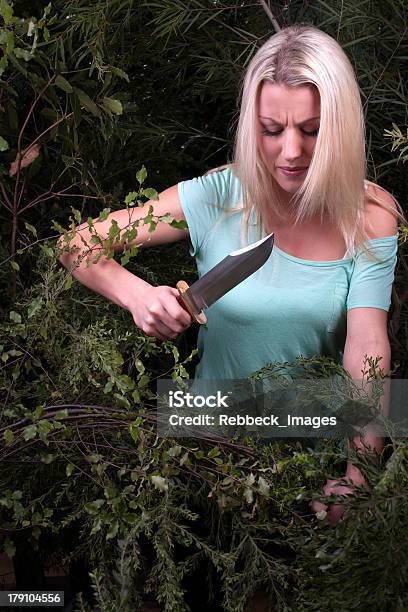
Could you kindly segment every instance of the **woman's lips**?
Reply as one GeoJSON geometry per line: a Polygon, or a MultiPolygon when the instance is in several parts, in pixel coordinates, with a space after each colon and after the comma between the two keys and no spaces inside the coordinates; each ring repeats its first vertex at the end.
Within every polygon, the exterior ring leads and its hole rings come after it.
{"type": "Polygon", "coordinates": [[[286,176],[293,177],[299,176],[305,172],[309,168],[293,168],[293,169],[286,167],[278,167],[279,171],[286,176]]]}

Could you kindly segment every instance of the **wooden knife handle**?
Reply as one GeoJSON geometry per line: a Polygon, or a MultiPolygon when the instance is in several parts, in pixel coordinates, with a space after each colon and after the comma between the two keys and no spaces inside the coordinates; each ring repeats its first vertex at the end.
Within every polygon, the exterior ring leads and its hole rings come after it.
{"type": "Polygon", "coordinates": [[[204,325],[208,322],[206,316],[202,310],[198,312],[192,301],[185,292],[189,289],[189,285],[183,280],[177,282],[176,286],[179,292],[179,300],[182,306],[189,312],[193,319],[193,320],[202,325],[204,325]]]}

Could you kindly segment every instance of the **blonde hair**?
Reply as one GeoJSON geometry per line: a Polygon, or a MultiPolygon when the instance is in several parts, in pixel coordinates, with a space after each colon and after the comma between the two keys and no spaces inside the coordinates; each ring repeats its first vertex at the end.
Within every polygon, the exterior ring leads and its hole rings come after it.
{"type": "Polygon", "coordinates": [[[342,233],[348,250],[364,242],[367,238],[364,222],[366,165],[365,160],[365,136],[364,119],[358,86],[352,65],[338,43],[328,35],[313,26],[294,25],[280,31],[267,40],[251,60],[243,82],[241,108],[234,149],[233,170],[241,182],[243,191],[244,225],[247,232],[251,212],[255,213],[258,226],[262,227],[272,203],[274,213],[281,218],[283,209],[275,181],[263,160],[257,143],[259,95],[263,82],[282,84],[290,87],[305,86],[315,86],[319,92],[321,109],[320,126],[315,148],[306,178],[292,200],[296,207],[296,223],[313,216],[326,214],[342,233]]]}

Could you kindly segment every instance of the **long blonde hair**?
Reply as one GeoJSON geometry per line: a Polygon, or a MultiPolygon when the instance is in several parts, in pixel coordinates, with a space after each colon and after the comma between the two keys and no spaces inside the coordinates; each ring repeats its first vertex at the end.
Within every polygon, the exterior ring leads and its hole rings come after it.
{"type": "Polygon", "coordinates": [[[243,192],[244,224],[247,230],[251,212],[255,213],[260,228],[268,217],[267,212],[272,206],[275,214],[281,217],[283,209],[276,183],[263,160],[257,144],[259,94],[263,81],[291,86],[315,86],[319,92],[321,109],[320,126],[315,148],[306,178],[292,201],[296,204],[296,222],[325,213],[340,230],[348,250],[365,241],[368,237],[364,227],[365,187],[365,135],[364,120],[359,90],[352,65],[338,43],[328,35],[313,26],[295,25],[284,29],[273,35],[257,52],[249,64],[242,87],[241,108],[234,149],[233,164],[234,172],[241,182],[243,192]]]}

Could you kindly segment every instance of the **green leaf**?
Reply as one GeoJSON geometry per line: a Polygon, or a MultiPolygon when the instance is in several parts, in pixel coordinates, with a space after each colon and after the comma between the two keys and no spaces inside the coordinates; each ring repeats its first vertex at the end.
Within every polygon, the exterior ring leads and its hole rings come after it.
{"type": "Polygon", "coordinates": [[[246,487],[244,490],[244,497],[247,503],[250,504],[253,502],[254,496],[252,487],[253,487],[255,481],[255,477],[251,472],[247,477],[245,481],[246,487]]]}
{"type": "Polygon", "coordinates": [[[114,218],[111,223],[111,225],[108,232],[108,238],[113,238],[117,237],[120,233],[120,230],[117,222],[114,218]]]}
{"type": "Polygon", "coordinates": [[[115,537],[117,535],[119,527],[119,524],[117,520],[116,520],[111,524],[106,536],[106,539],[111,539],[115,537]]]}
{"type": "Polygon", "coordinates": [[[36,437],[37,433],[37,427],[35,424],[31,424],[24,429],[23,436],[26,441],[30,440],[36,437]]]}
{"type": "Polygon", "coordinates": [[[143,374],[145,371],[145,367],[143,363],[140,359],[136,359],[135,361],[135,365],[139,373],[143,374]]]}
{"type": "Polygon", "coordinates": [[[147,176],[147,171],[144,165],[143,165],[141,169],[137,172],[136,177],[136,178],[140,185],[141,184],[144,182],[147,176]]]}
{"type": "Polygon", "coordinates": [[[15,323],[21,323],[22,319],[20,314],[14,311],[10,311],[9,316],[10,320],[14,322],[15,323]]]}
{"type": "Polygon", "coordinates": [[[218,447],[214,447],[209,451],[208,456],[209,458],[213,458],[218,456],[220,455],[220,451],[218,447]]]}
{"type": "Polygon", "coordinates": [[[37,425],[37,429],[38,431],[39,437],[42,441],[48,445],[48,433],[53,429],[53,425],[49,422],[45,420],[41,420],[37,425]]]}
{"type": "Polygon", "coordinates": [[[133,423],[129,425],[129,431],[132,438],[135,442],[138,442],[139,440],[139,427],[133,423]]]}
{"type": "Polygon", "coordinates": [[[10,148],[8,143],[4,138],[0,136],[0,152],[2,152],[7,150],[10,148]]]}
{"type": "Polygon", "coordinates": [[[84,507],[86,511],[87,512],[92,515],[96,515],[99,514],[99,511],[101,507],[105,504],[105,500],[103,499],[97,499],[97,500],[85,504],[84,507]]]}
{"type": "Polygon", "coordinates": [[[137,197],[138,193],[134,191],[127,194],[129,195],[126,196],[124,201],[127,205],[135,201],[137,197]]]}
{"type": "Polygon", "coordinates": [[[68,409],[65,408],[60,410],[55,413],[54,418],[55,419],[57,420],[66,418],[68,415],[68,409]]]}
{"type": "Polygon", "coordinates": [[[41,245],[40,247],[43,252],[49,257],[54,257],[54,253],[53,249],[49,246],[45,245],[41,245]]]}
{"type": "Polygon", "coordinates": [[[159,217],[160,221],[164,223],[170,224],[174,221],[174,217],[171,214],[167,213],[166,214],[159,217]]]}
{"type": "Polygon", "coordinates": [[[105,394],[110,393],[113,387],[113,382],[111,379],[107,381],[104,387],[103,391],[105,394]]]}
{"type": "Polygon", "coordinates": [[[56,230],[57,231],[62,234],[66,231],[65,230],[58,222],[54,221],[53,221],[52,225],[52,229],[56,230]]]}
{"type": "Polygon", "coordinates": [[[259,476],[258,484],[260,493],[264,495],[268,495],[269,494],[270,486],[266,480],[261,476],[259,476]]]}
{"type": "Polygon", "coordinates": [[[49,453],[45,455],[44,454],[41,458],[41,461],[45,464],[50,464],[55,460],[56,456],[55,454],[49,453]]]}
{"type": "Polygon", "coordinates": [[[20,272],[20,268],[18,263],[14,261],[10,261],[10,265],[14,270],[18,272],[19,270],[20,272]]]}
{"type": "Polygon", "coordinates": [[[8,429],[4,432],[3,437],[6,443],[11,443],[14,439],[14,435],[12,431],[8,429]]]}
{"type": "Polygon", "coordinates": [[[110,208],[104,208],[102,212],[101,212],[96,220],[98,222],[102,222],[106,220],[110,212],[110,208]]]}
{"type": "Polygon", "coordinates": [[[114,114],[118,115],[122,115],[123,113],[123,109],[122,105],[120,101],[112,98],[107,97],[103,97],[103,105],[106,109],[114,114]]]}
{"type": "Polygon", "coordinates": [[[80,224],[82,220],[82,217],[80,211],[71,207],[72,212],[77,223],[80,224]]]}
{"type": "Polygon", "coordinates": [[[72,286],[73,282],[73,278],[71,274],[68,274],[66,278],[64,284],[64,290],[69,290],[72,286]]]}
{"type": "Polygon", "coordinates": [[[172,348],[173,358],[174,356],[175,363],[177,363],[179,359],[179,353],[178,348],[174,345],[172,348]]]}
{"type": "Polygon", "coordinates": [[[66,467],[66,473],[67,477],[70,477],[72,475],[75,466],[71,463],[68,463],[66,467]]]}
{"type": "Polygon", "coordinates": [[[143,374],[138,381],[138,386],[139,388],[143,388],[149,383],[150,379],[149,375],[143,374]]]}
{"type": "Polygon", "coordinates": [[[151,188],[150,188],[143,189],[142,194],[142,195],[146,197],[150,200],[154,200],[158,201],[159,200],[159,196],[157,191],[155,189],[151,188]]]}
{"type": "Polygon", "coordinates": [[[128,74],[121,69],[116,67],[112,67],[111,69],[113,73],[127,81],[129,84],[129,78],[128,74]]]}
{"type": "Polygon", "coordinates": [[[100,117],[101,115],[100,111],[95,103],[84,91],[80,89],[75,87],[74,90],[79,100],[81,105],[93,115],[96,117],[100,117]]]}
{"type": "Polygon", "coordinates": [[[60,88],[62,90],[67,93],[71,93],[73,92],[73,88],[70,84],[65,78],[60,75],[58,75],[55,80],[55,82],[56,86],[60,88]]]}
{"type": "Polygon", "coordinates": [[[19,59],[23,59],[27,62],[31,60],[33,56],[28,50],[17,47],[14,48],[14,53],[15,57],[19,59]]]}
{"type": "Polygon", "coordinates": [[[26,222],[25,221],[25,226],[28,231],[32,233],[36,238],[37,236],[37,231],[35,227],[30,224],[26,222]]]}
{"type": "Polygon", "coordinates": [[[168,484],[165,478],[158,475],[151,475],[151,480],[156,489],[160,490],[160,491],[164,492],[168,490],[168,484]]]}
{"type": "Polygon", "coordinates": [[[120,261],[122,266],[126,266],[129,262],[130,258],[130,250],[126,250],[123,256],[122,256],[120,261]]]}
{"type": "Polygon", "coordinates": [[[169,225],[172,227],[178,229],[188,229],[188,226],[185,220],[181,220],[179,221],[174,220],[169,223],[169,225]]]}
{"type": "Polygon", "coordinates": [[[0,14],[3,18],[5,26],[6,25],[8,25],[12,22],[13,12],[12,6],[6,1],[8,0],[1,0],[0,5],[0,14]]]}
{"type": "Polygon", "coordinates": [[[29,319],[33,317],[37,312],[41,310],[43,302],[43,298],[41,296],[34,298],[31,302],[28,307],[28,315],[27,315],[29,319]]]}

